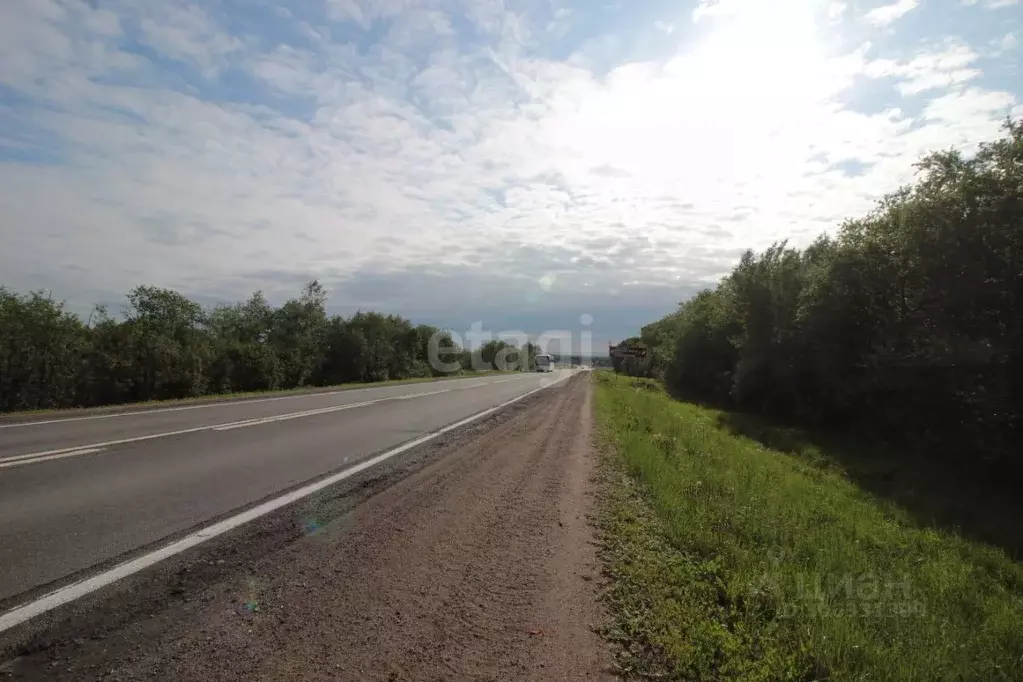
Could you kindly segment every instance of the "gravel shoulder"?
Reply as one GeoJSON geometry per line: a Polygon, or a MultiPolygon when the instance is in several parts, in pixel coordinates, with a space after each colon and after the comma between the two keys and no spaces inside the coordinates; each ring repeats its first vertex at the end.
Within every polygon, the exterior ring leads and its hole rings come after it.
{"type": "Polygon", "coordinates": [[[600,573],[589,515],[593,501],[592,390],[585,374],[473,432],[439,446],[408,473],[392,472],[366,484],[371,494],[349,491],[331,512],[306,513],[302,533],[268,530],[253,541],[262,549],[255,557],[243,547],[231,551],[244,557],[218,569],[217,559],[191,557],[191,564],[165,567],[156,584],[170,588],[166,600],[153,595],[154,586],[136,586],[151,596],[121,594],[127,616],[113,617],[115,606],[105,606],[112,623],[69,638],[74,619],[62,623],[63,634],[41,635],[0,666],[0,674],[16,679],[193,680],[396,679],[611,679],[609,651],[594,629],[603,619],[596,594],[600,573]]]}

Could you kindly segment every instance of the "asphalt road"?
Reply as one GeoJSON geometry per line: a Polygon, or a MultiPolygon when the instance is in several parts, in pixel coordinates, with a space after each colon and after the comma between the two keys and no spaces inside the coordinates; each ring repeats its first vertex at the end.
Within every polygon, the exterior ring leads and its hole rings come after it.
{"type": "Polygon", "coordinates": [[[20,423],[0,423],[0,600],[5,600],[118,557],[325,474],[348,466],[565,377],[571,372],[564,370],[549,374],[520,374],[208,404],[65,418],[41,418],[20,423]]]}

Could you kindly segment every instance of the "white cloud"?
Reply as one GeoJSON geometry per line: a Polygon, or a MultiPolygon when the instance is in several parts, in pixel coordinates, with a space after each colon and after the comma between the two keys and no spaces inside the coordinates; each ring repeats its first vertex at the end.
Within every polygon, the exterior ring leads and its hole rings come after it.
{"type": "Polygon", "coordinates": [[[694,22],[698,22],[704,17],[722,17],[733,16],[740,13],[749,4],[748,0],[698,0],[697,7],[693,10],[692,17],[694,22]]]}
{"type": "Polygon", "coordinates": [[[207,76],[213,75],[219,69],[225,56],[240,49],[242,44],[238,38],[223,32],[203,9],[196,5],[177,6],[169,3],[160,3],[151,6],[149,13],[141,18],[140,25],[143,40],[160,53],[170,58],[194,64],[207,76]]]}
{"type": "Polygon", "coordinates": [[[843,2],[830,2],[827,6],[826,11],[828,19],[833,22],[836,22],[842,19],[848,9],[848,5],[843,2]]]}
{"type": "Polygon", "coordinates": [[[1020,45],[1019,41],[1015,33],[1010,32],[1000,37],[989,40],[985,50],[983,50],[983,56],[987,58],[1004,60],[1013,58],[1011,57],[1020,45]]]}
{"type": "Polygon", "coordinates": [[[337,304],[443,316],[445,310],[548,310],[606,302],[614,289],[630,306],[671,305],[684,291],[719,278],[741,250],[790,236],[796,245],[869,208],[875,199],[912,177],[912,162],[923,152],[990,138],[1019,94],[980,85],[985,61],[964,41],[943,41],[916,54],[847,36],[834,2],[812,0],[703,2],[693,38],[668,55],[623,58],[630,36],[593,34],[566,59],[565,45],[541,42],[585,18],[555,10],[536,19],[511,12],[499,1],[462,0],[464,15],[452,17],[450,4],[329,0],[330,19],[267,11],[279,25],[262,37],[205,8],[175,6],[141,14],[128,5],[109,15],[88,6],[39,0],[0,9],[0,84],[22,98],[23,108],[0,106],[0,273],[19,290],[43,285],[87,303],[112,297],[141,282],[221,298],[238,298],[258,287],[279,298],[313,275],[338,288],[337,304]],[[893,90],[884,102],[857,100],[863,84],[893,90]],[[123,46],[144,39],[161,59],[152,60],[123,46]],[[377,42],[353,40],[370,26],[377,42]]]}
{"type": "Polygon", "coordinates": [[[959,43],[948,43],[939,49],[923,52],[906,62],[884,59],[873,60],[865,66],[865,74],[873,78],[892,77],[898,79],[897,88],[902,95],[912,95],[931,90],[963,84],[981,75],[981,71],[973,65],[981,57],[966,45],[959,43]]]}
{"type": "Polygon", "coordinates": [[[327,0],[328,11],[328,15],[332,20],[341,21],[352,21],[360,25],[363,29],[367,29],[372,22],[372,16],[371,12],[365,10],[363,6],[356,0],[327,0]]]}
{"type": "Polygon", "coordinates": [[[973,121],[981,120],[988,121],[995,119],[1001,119],[1010,112],[1015,102],[1014,97],[1004,92],[994,92],[977,89],[968,89],[964,91],[946,94],[929,102],[924,112],[924,118],[928,120],[941,121],[951,125],[973,125],[973,121]]]}
{"type": "Polygon", "coordinates": [[[308,52],[285,45],[279,45],[272,53],[258,57],[252,62],[251,69],[254,74],[269,84],[285,92],[295,94],[310,94],[316,85],[317,77],[313,56],[308,52]]]}
{"type": "Polygon", "coordinates": [[[877,26],[886,26],[896,21],[914,9],[919,5],[919,0],[896,0],[896,2],[875,8],[866,13],[865,18],[868,22],[877,26]]]}
{"type": "Polygon", "coordinates": [[[961,0],[962,4],[969,6],[973,6],[979,4],[988,9],[1000,9],[1020,4],[1021,0],[961,0]]]}

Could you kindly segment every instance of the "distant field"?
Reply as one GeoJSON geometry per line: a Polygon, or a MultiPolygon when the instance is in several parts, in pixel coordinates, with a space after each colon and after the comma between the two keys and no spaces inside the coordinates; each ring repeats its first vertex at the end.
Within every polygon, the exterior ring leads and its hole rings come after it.
{"type": "Polygon", "coordinates": [[[816,461],[769,448],[726,427],[726,414],[670,399],[656,383],[597,372],[592,376],[597,385],[597,410],[605,452],[602,473],[601,549],[610,580],[604,594],[613,618],[603,633],[620,646],[618,662],[626,673],[684,680],[1023,680],[1023,566],[1000,549],[922,523],[896,505],[878,499],[852,483],[849,476],[821,452],[816,461]]]}

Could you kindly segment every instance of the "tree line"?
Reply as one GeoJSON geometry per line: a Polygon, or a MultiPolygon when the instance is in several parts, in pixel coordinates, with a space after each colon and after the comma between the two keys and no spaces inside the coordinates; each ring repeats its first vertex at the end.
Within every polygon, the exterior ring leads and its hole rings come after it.
{"type": "Polygon", "coordinates": [[[207,394],[260,391],[435,376],[467,370],[530,368],[536,349],[529,344],[519,349],[503,341],[491,341],[474,350],[460,348],[444,331],[430,325],[415,325],[402,317],[362,311],[348,317],[327,315],[325,289],[315,280],[306,286],[300,296],[275,308],[259,291],[242,303],[206,308],[175,291],[142,285],[129,292],[123,315],[116,317],[99,307],[85,321],[41,291],[21,295],[0,287],[0,411],[93,406],[202,396],[207,394]]]}
{"type": "Polygon", "coordinates": [[[824,235],[802,250],[779,243],[758,254],[750,250],[716,287],[701,292],[672,313],[642,329],[641,336],[627,341],[649,347],[648,359],[627,369],[663,377],[671,388],[691,396],[781,418],[931,445],[933,453],[970,466],[984,462],[1023,467],[1023,240],[1023,123],[1006,122],[1003,135],[968,158],[954,149],[928,155],[917,164],[917,181],[887,196],[865,217],[844,223],[834,236],[824,235]]]}

